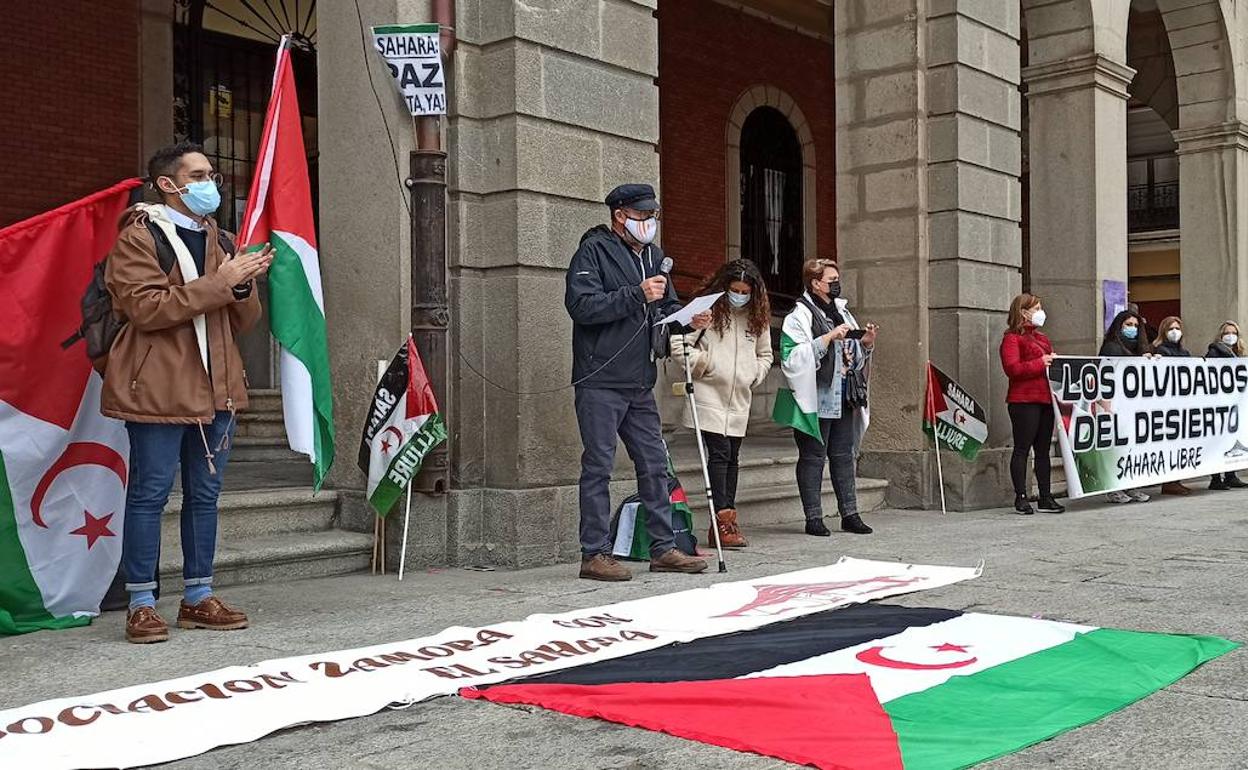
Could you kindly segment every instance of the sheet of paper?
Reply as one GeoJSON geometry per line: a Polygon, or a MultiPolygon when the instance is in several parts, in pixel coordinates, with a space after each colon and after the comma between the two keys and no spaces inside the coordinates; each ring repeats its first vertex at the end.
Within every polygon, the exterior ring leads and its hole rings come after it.
{"type": "Polygon", "coordinates": [[[725,293],[723,292],[712,294],[695,298],[682,308],[674,313],[656,322],[655,326],[672,323],[689,326],[693,316],[710,309],[719,298],[725,293]]]}

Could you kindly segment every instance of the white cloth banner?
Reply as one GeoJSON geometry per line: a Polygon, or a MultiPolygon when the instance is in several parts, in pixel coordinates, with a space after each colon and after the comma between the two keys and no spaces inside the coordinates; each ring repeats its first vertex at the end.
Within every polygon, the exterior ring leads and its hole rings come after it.
{"type": "Polygon", "coordinates": [[[1129,489],[1248,468],[1248,367],[1247,359],[1153,358],[1060,358],[1053,361],[1048,371],[1069,496],[1074,499],[1101,492],[1129,489]]]}
{"type": "Polygon", "coordinates": [[[351,650],[280,659],[84,696],[52,700],[0,712],[0,768],[129,767],[161,763],[192,756],[219,746],[250,742],[289,726],[369,715],[396,703],[411,703],[481,685],[616,658],[675,643],[746,630],[854,603],[948,585],[979,576],[980,569],[916,565],[843,558],[837,564],[769,577],[728,583],[555,615],[541,614],[480,628],[453,627],[433,636],[351,650]]]}

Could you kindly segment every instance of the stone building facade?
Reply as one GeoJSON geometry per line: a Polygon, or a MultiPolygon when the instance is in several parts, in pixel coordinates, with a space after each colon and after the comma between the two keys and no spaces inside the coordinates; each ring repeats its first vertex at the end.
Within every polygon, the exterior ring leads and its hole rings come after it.
{"type": "MultiPolygon", "coordinates": [[[[1059,352],[1092,353],[1103,330],[1105,281],[1128,282],[1132,299],[1183,312],[1191,336],[1208,337],[1223,318],[1248,318],[1248,84],[1248,18],[1243,0],[528,0],[458,0],[447,122],[451,381],[442,403],[452,429],[450,493],[420,498],[410,556],[422,563],[536,564],[575,558],[579,444],[569,390],[551,392],[570,378],[569,323],[562,306],[563,269],[583,230],[605,220],[604,193],[624,181],[658,181],[665,206],[662,239],[679,260],[678,282],[686,291],[723,259],[739,256],[771,261],[779,285],[803,256],[836,256],[857,316],[882,325],[863,473],[889,481],[890,504],[929,508],[936,499],[934,456],[920,429],[923,364],[933,360],[983,402],[991,418],[988,448],[975,464],[946,463],[949,502],[959,509],[1001,504],[1007,497],[1008,423],[996,350],[1010,298],[1026,286],[1043,296],[1059,352]]],[[[373,24],[430,20],[428,0],[363,0],[318,4],[315,22],[315,157],[324,281],[341,456],[330,482],[343,493],[343,522],[360,521],[362,477],[348,460],[376,377],[376,359],[387,357],[408,330],[410,229],[403,184],[413,125],[362,33],[373,24]]],[[[124,0],[98,26],[127,28],[113,43],[139,66],[100,72],[119,119],[96,118],[130,137],[97,145],[118,166],[50,175],[25,209],[0,199],[7,219],[36,210],[139,170],[140,157],[175,131],[171,109],[181,86],[171,80],[186,1],[124,0]]],[[[33,145],[29,127],[5,122],[0,133],[5,154],[33,145]]],[[[39,184],[0,161],[0,192],[39,184]]],[[[773,382],[758,401],[762,425],[773,382]]]]}

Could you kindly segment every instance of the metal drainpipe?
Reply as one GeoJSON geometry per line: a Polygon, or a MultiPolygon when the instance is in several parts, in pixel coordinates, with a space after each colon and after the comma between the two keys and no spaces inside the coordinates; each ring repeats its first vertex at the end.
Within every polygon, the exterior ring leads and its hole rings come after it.
{"type": "MultiPolygon", "coordinates": [[[[444,416],[450,403],[448,376],[448,342],[449,312],[447,285],[447,251],[446,152],[441,145],[441,120],[437,117],[418,118],[416,129],[417,148],[410,155],[410,177],[407,182],[412,194],[411,243],[411,330],[439,406],[444,416]]],[[[444,442],[426,456],[421,470],[413,480],[413,490],[442,494],[449,490],[449,445],[444,442]]],[[[440,41],[443,59],[444,77],[449,89],[448,64],[452,60],[455,42],[455,21],[454,0],[433,0],[433,20],[441,26],[440,41]]]]}

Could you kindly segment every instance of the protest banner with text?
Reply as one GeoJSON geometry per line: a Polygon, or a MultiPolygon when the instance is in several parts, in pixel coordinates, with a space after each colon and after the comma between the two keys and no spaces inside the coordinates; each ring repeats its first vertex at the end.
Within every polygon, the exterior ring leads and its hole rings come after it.
{"type": "Polygon", "coordinates": [[[1147,486],[1248,467],[1248,438],[1242,417],[1248,404],[1248,361],[1240,359],[1158,358],[1062,358],[1056,359],[1048,370],[1069,494],[1074,499],[1097,493],[1147,486]]]}

